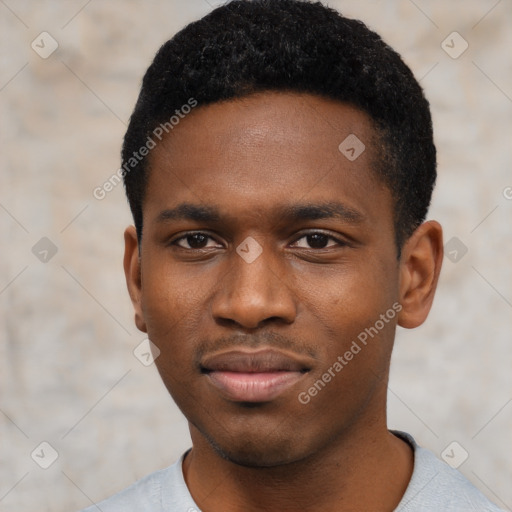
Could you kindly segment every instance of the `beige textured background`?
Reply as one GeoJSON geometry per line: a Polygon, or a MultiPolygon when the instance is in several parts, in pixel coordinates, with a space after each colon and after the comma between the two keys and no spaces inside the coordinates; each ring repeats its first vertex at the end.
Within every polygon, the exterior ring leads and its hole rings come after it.
{"type": "MultiPolygon", "coordinates": [[[[1,131],[0,222],[2,253],[0,260],[0,511],[72,511],[102,499],[148,473],[172,463],[190,443],[186,424],[159,380],[154,366],[144,367],[131,352],[145,337],[135,329],[122,271],[122,230],[131,220],[121,185],[99,201],[92,192],[116,171],[121,140],[144,72],[158,47],[186,23],[208,12],[216,2],[203,0],[52,1],[0,0],[1,69],[0,74],[1,131]],[[33,40],[43,52],[40,33],[46,31],[59,43],[56,51],[44,60],[30,47],[33,40]],[[51,462],[52,452],[42,441],[47,441],[59,456],[47,470],[37,465],[51,462]],[[43,236],[55,243],[57,254],[43,253],[49,247],[43,236]]],[[[369,24],[402,54],[425,88],[432,105],[439,156],[439,179],[430,216],[443,222],[446,240],[456,237],[468,250],[454,262],[446,258],[436,302],[427,324],[414,331],[399,330],[392,368],[389,397],[389,426],[411,432],[419,442],[439,454],[455,440],[454,458],[470,455],[459,469],[499,506],[512,511],[512,374],[511,370],[512,284],[512,187],[510,140],[512,135],[511,0],[331,1],[330,5],[369,24]],[[470,46],[459,58],[449,57],[440,44],[456,30],[470,46]]],[[[453,54],[462,50],[463,40],[447,39],[453,54]]],[[[45,52],[50,48],[50,39],[44,39],[45,52]]]]}

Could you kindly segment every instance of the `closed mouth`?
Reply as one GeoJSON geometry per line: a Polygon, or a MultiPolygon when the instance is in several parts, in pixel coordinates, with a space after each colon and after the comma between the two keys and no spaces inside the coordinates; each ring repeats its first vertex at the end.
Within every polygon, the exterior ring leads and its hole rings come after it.
{"type": "Polygon", "coordinates": [[[295,355],[290,354],[270,349],[265,349],[254,352],[243,350],[234,350],[215,354],[205,357],[200,366],[202,373],[207,375],[208,379],[221,394],[229,400],[239,402],[268,402],[276,398],[299,381],[311,368],[308,362],[295,355]]]}

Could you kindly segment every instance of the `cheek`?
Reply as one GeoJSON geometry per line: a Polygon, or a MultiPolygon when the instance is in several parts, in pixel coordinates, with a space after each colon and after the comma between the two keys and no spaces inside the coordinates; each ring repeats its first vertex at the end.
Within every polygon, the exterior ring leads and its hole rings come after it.
{"type": "Polygon", "coordinates": [[[369,263],[352,262],[345,265],[337,265],[329,269],[321,267],[314,272],[305,273],[298,282],[298,292],[299,300],[304,306],[305,310],[314,316],[316,321],[332,330],[336,338],[344,338],[348,335],[355,335],[364,328],[374,324],[377,319],[391,307],[398,295],[392,277],[392,264],[386,267],[369,263]]]}
{"type": "Polygon", "coordinates": [[[194,363],[194,348],[203,329],[200,323],[205,311],[200,305],[201,300],[197,289],[180,273],[173,272],[168,269],[163,272],[157,272],[153,269],[152,273],[148,273],[143,284],[142,308],[147,327],[148,338],[160,349],[160,354],[155,360],[155,364],[165,386],[175,401],[180,404],[187,398],[190,387],[197,375],[194,363]]]}
{"type": "Polygon", "coordinates": [[[148,331],[148,336],[163,352],[168,351],[170,357],[174,360],[186,355],[188,347],[193,345],[191,338],[197,337],[204,328],[200,323],[206,320],[205,307],[208,287],[206,281],[199,279],[194,279],[182,269],[178,270],[170,265],[157,261],[148,258],[146,265],[143,269],[142,292],[142,308],[148,331]]]}
{"type": "Polygon", "coordinates": [[[301,390],[298,399],[301,404],[307,404],[320,412],[336,404],[337,414],[341,422],[352,416],[360,405],[367,402],[386,378],[393,343],[397,310],[392,307],[395,303],[393,287],[386,284],[391,276],[384,277],[380,270],[364,266],[364,269],[333,272],[328,279],[303,279],[301,285],[302,294],[311,327],[310,331],[315,333],[318,360],[318,364],[301,390]]]}

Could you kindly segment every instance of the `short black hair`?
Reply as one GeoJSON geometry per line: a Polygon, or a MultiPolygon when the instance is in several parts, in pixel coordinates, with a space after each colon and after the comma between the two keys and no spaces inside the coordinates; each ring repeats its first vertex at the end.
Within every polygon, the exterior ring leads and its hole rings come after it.
{"type": "Polygon", "coordinates": [[[428,210],[436,177],[436,156],[429,105],[421,87],[399,55],[361,21],[346,18],[336,11],[320,3],[303,0],[234,0],[212,11],[201,19],[188,25],[160,48],[143,78],[141,90],[125,136],[122,151],[123,176],[127,195],[140,242],[142,237],[143,221],[142,210],[148,174],[147,156],[141,157],[138,152],[154,137],[155,129],[163,125],[168,132],[173,126],[172,118],[178,120],[193,102],[200,106],[266,91],[283,91],[307,93],[353,105],[370,116],[377,136],[378,155],[374,171],[390,189],[394,202],[394,218],[395,236],[399,255],[403,243],[424,220],[428,210]]]}

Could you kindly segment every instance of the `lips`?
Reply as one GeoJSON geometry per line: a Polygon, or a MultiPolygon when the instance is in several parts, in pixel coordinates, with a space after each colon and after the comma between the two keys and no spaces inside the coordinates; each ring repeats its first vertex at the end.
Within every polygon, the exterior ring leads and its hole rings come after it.
{"type": "Polygon", "coordinates": [[[251,352],[239,350],[220,353],[205,357],[201,364],[201,370],[207,377],[210,383],[227,399],[240,402],[268,402],[276,398],[298,382],[310,368],[305,361],[293,354],[268,349],[255,352],[251,352]]]}

